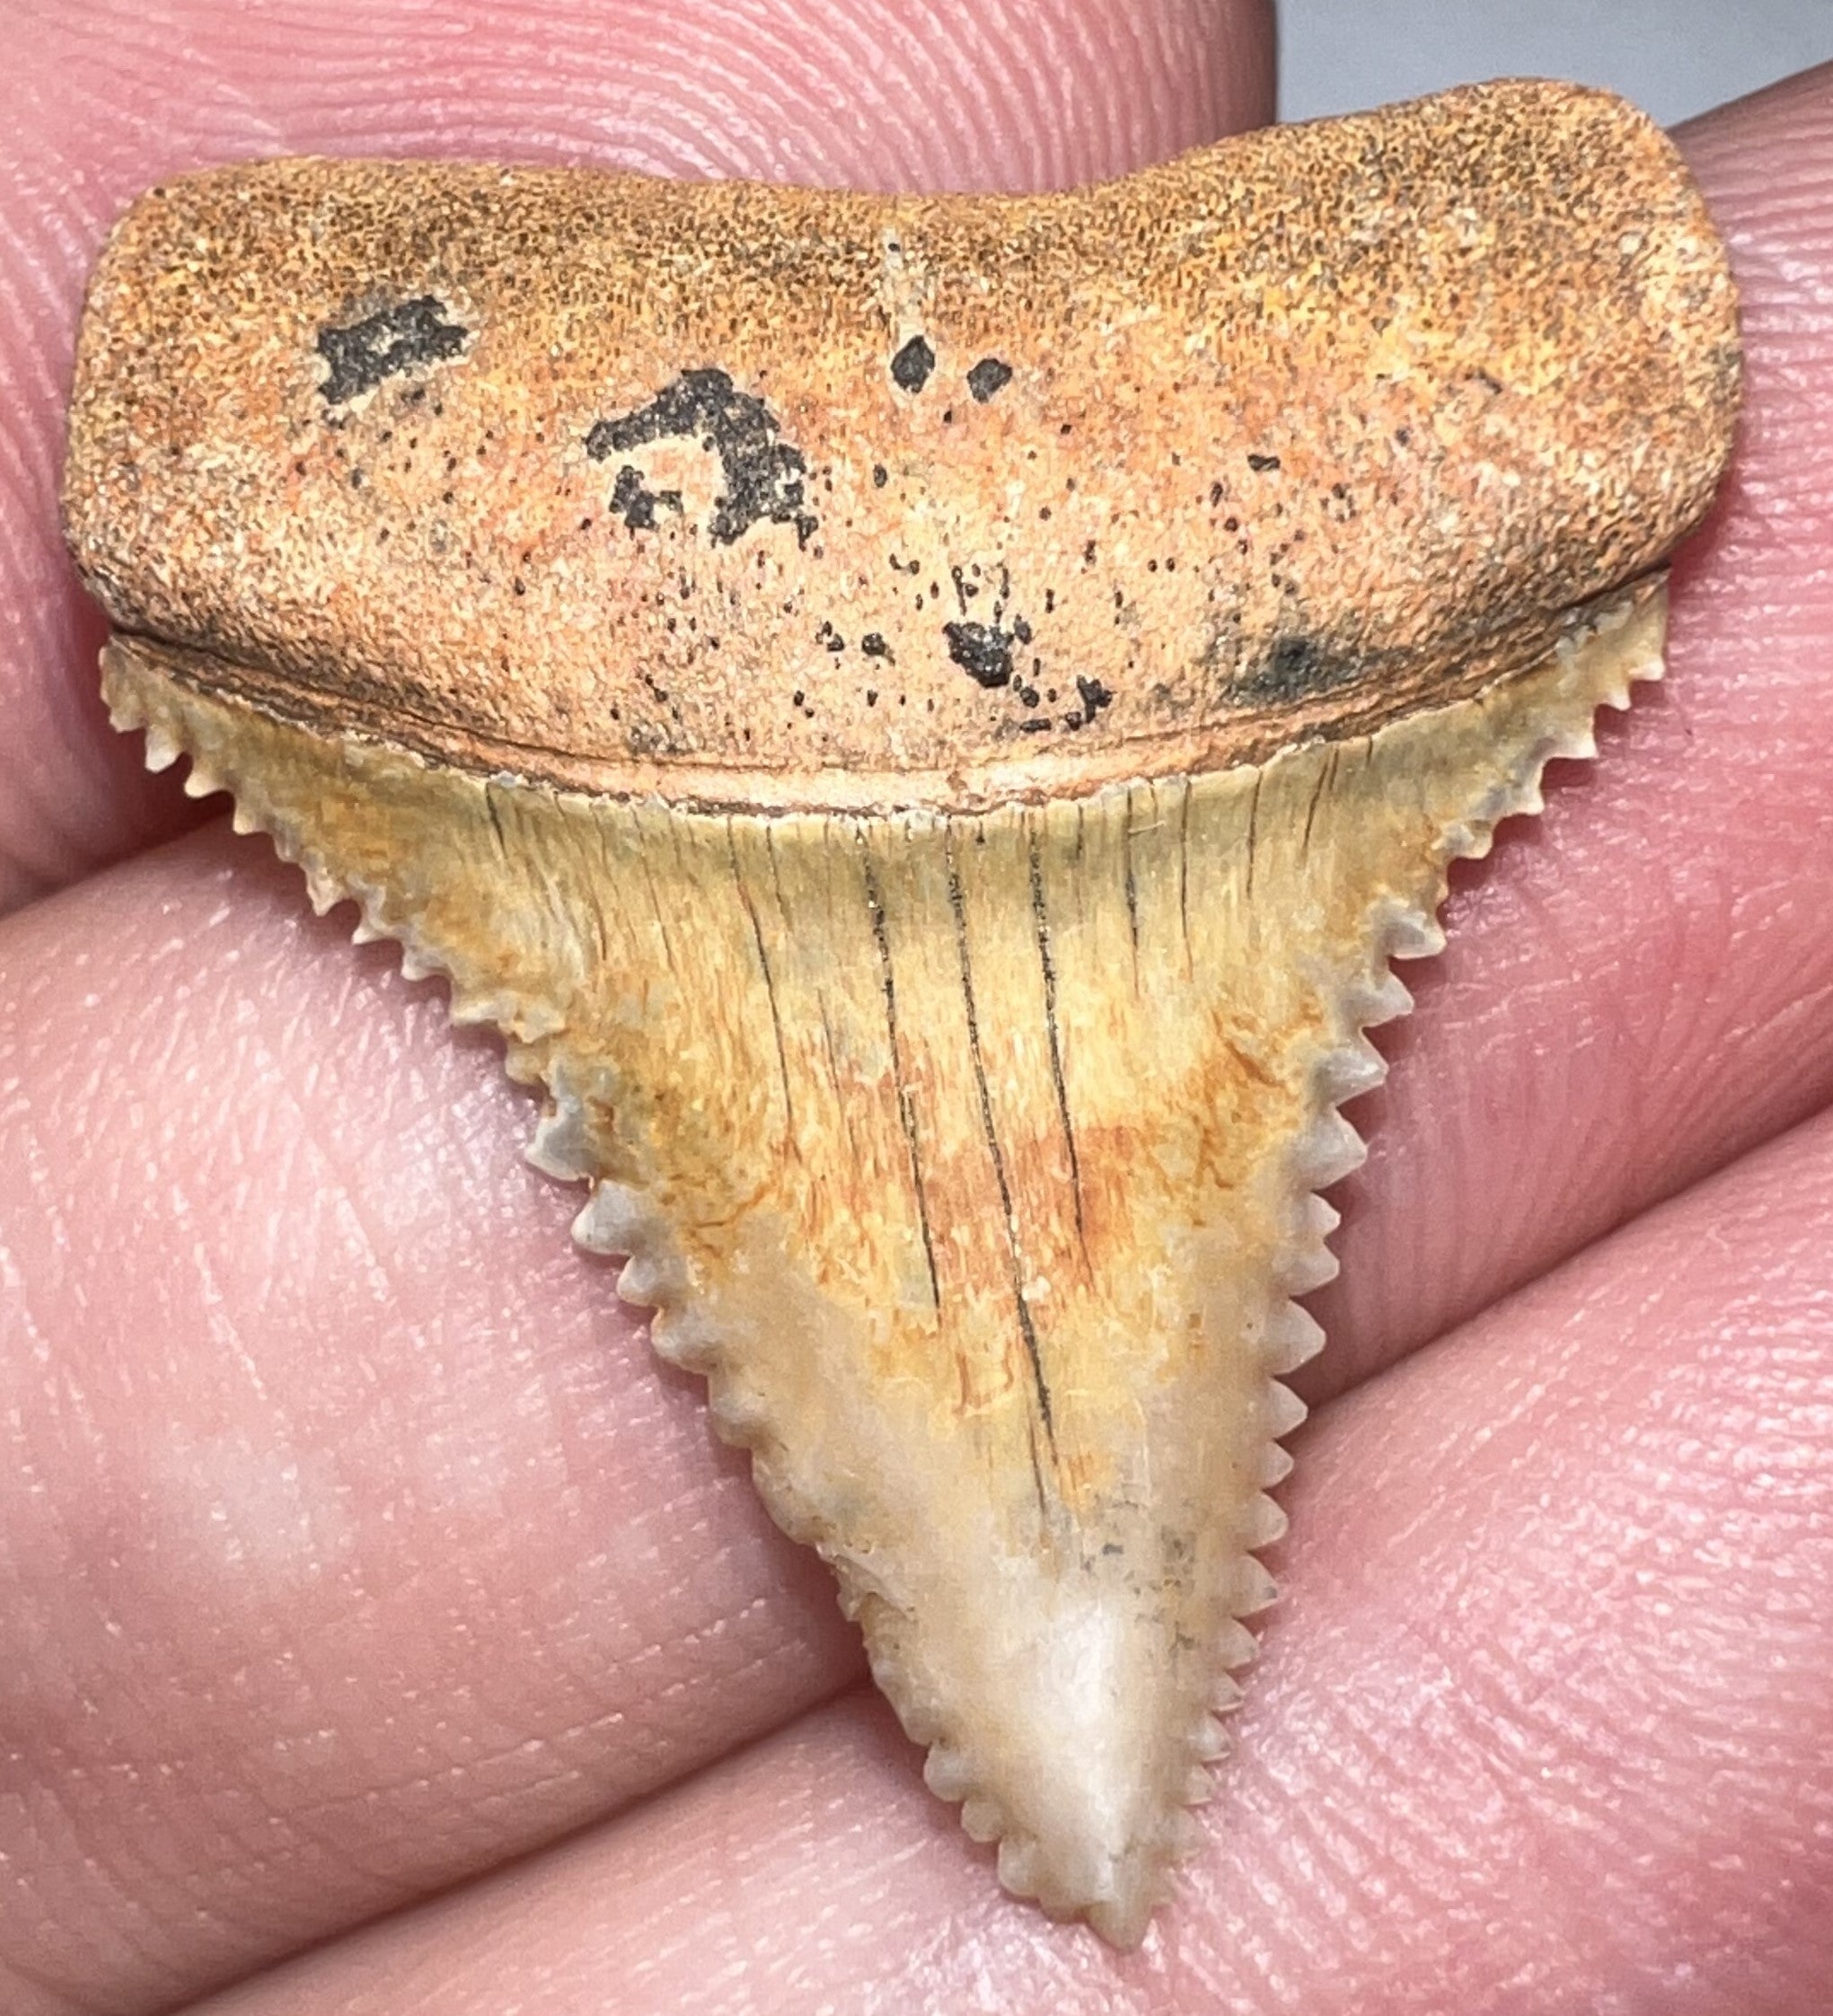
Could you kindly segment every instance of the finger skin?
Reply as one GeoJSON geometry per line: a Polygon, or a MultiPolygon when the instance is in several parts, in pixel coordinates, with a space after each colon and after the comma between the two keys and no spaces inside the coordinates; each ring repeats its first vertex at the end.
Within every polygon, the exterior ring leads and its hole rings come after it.
{"type": "MultiPolygon", "coordinates": [[[[297,878],[215,829],[89,881],[0,925],[0,1421],[21,1424],[0,1488],[0,1607],[17,1659],[0,1663],[0,2003],[10,2013],[153,2007],[580,1824],[817,1701],[859,1669],[824,1571],[768,1526],[739,1458],[712,1443],[692,1382],[658,1372],[610,1287],[616,1270],[570,1252],[564,1229],[579,1200],[521,1166],[533,1109],[503,1083],[495,1044],[450,1036],[436,990],[404,987],[387,952],[352,956],[348,914],[321,927],[301,915],[297,878]]],[[[2,608],[16,627],[0,660],[11,733],[0,770],[0,856],[12,850],[14,897],[41,890],[171,824],[169,805],[119,788],[137,749],[107,732],[93,700],[95,634],[62,591],[51,513],[59,402],[82,277],[112,214],[147,180],[198,162],[302,148],[468,154],[893,186],[1017,186],[1106,175],[1264,115],[1271,101],[1271,15],[1263,0],[965,4],[474,4],[463,9],[96,5],[37,9],[10,74],[12,167],[0,163],[0,262],[23,313],[0,321],[0,378],[31,419],[0,453],[2,608]]]]}
{"type": "Polygon", "coordinates": [[[292,153],[439,154],[884,188],[1055,187],[1113,174],[1270,116],[1273,44],[1269,0],[1161,0],[1118,8],[1091,0],[471,0],[455,8],[398,0],[331,9],[295,0],[234,7],[220,0],[26,0],[0,75],[0,911],[195,821],[171,782],[151,783],[106,723],[94,694],[99,629],[64,559],[55,510],[64,406],[83,286],[109,225],[131,199],[158,178],[207,163],[292,153]]]}
{"type": "Polygon", "coordinates": [[[1140,1954],[1122,1958],[997,1896],[985,1862],[949,1835],[883,1711],[861,1695],[808,1718],[727,1766],[537,1862],[376,1928],[208,2005],[209,2016],[480,2016],[509,2005],[530,2016],[595,2010],[753,2016],[809,2008],[1335,2016],[1529,2016],[1584,2009],[1696,2016],[1819,2016],[1833,1960],[1833,1117],[1820,1119],[1637,1223],[1331,1409],[1305,1440],[1306,1510],[1287,1557],[1294,1594],[1265,1630],[1264,1667],[1238,1723],[1239,1751],[1205,1817],[1210,1844],[1140,1954]]]}

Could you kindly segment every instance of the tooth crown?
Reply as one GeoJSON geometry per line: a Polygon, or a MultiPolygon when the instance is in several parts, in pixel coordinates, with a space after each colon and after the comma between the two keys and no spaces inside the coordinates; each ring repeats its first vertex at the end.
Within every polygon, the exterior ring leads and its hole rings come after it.
{"type": "Polygon", "coordinates": [[[400,938],[415,966],[451,976],[454,1016],[502,1028],[513,1073],[551,1095],[531,1155],[552,1175],[595,1184],[575,1235],[626,1262],[622,1292],[654,1308],[657,1348],[707,1378],[721,1432],[753,1449],[757,1482],[779,1522],[832,1562],[881,1685],[976,1838],[998,1839],[1008,1887],[1133,1944],[1185,1849],[1229,1666],[1253,1652],[1238,1622],[1273,1593],[1253,1554],[1284,1522],[1263,1492],[1285,1468],[1275,1444],[1304,1414],[1278,1378],[1311,1353],[1317,1330],[1287,1299],[1329,1278],[1329,1210],[1309,1193],[1355,1166],[1362,1146],[1332,1105],[1379,1076],[1361,1029],[1407,1005],[1386,959],[1432,951],[1447,859],[1484,850],[1495,820],[1531,804],[1547,755],[1589,753],[1591,713],[1658,670],[1663,598],[1644,588],[1527,676],[1345,745],[1316,743],[1253,768],[980,814],[762,817],[665,810],[471,775],[353,738],[329,742],[197,689],[172,654],[126,638],[109,647],[106,686],[118,721],[193,757],[196,785],[235,790],[241,823],[266,828],[304,868],[318,906],[357,895],[367,933],[400,938]]]}

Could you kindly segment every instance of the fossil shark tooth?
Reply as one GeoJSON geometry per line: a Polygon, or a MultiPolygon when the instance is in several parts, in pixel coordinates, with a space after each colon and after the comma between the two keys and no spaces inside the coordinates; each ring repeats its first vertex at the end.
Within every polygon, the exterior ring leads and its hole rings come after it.
{"type": "Polygon", "coordinates": [[[1664,558],[1704,513],[1728,452],[1740,376],[1734,298],[1722,248],[1670,144],[1620,101],[1555,85],[1505,84],[1222,144],[1115,184],[1046,198],[902,198],[489,167],[282,160],[154,189],[119,224],[93,282],[81,341],[65,503],[73,552],[117,625],[103,673],[112,713],[300,863],[320,908],[344,899],[507,1041],[510,1072],[546,1092],[534,1161],[591,1189],[576,1236],[614,1255],[665,1357],[705,1374],[720,1431],[748,1447],[771,1513],[832,1563],[883,1688],[1009,1888],[1131,1945],[1168,1888],[1262,1604],[1295,1402],[1280,1381],[1320,1340],[1291,1299],[1329,1277],[1327,1187],[1362,1152],[1335,1108],[1380,1077],[1363,1030],[1408,1005],[1388,962],[1436,951],[1446,866],[1537,797],[1547,757],[1591,753],[1591,718],[1661,668],[1664,558]]]}

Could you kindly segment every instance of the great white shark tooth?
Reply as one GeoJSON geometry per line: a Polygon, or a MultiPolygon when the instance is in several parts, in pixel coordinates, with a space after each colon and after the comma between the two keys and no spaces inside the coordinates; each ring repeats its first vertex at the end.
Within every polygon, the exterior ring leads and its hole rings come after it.
{"type": "Polygon", "coordinates": [[[699,1371],[777,1520],[831,1561],[883,1689],[1010,1889],[1133,1944],[1184,1853],[1269,1580],[1253,1556],[1284,1524],[1267,1497],[1302,1409],[1279,1382],[1320,1340],[1291,1299],[1328,1278],[1326,1187],[1362,1151],[1335,1108],[1381,1074],[1363,1030],[1408,1005],[1388,961],[1434,952],[1447,867],[1537,797],[1548,756],[1590,754],[1592,714],[1661,668],[1664,558],[1705,511],[1727,454],[1740,380],[1734,298],[1723,250],[1672,146],[1638,113],[1599,93],[1520,83],[1226,142],[1115,184],[1044,198],[904,198],[492,167],[284,160],[171,181],[125,216],[95,276],[81,339],[65,502],[73,552],[119,628],[103,657],[112,713],[300,863],[321,909],[349,896],[414,971],[446,974],[455,1016],[501,1028],[513,1076],[547,1090],[533,1159],[592,1190],[576,1236],[613,1254],[665,1356],[699,1371]]]}

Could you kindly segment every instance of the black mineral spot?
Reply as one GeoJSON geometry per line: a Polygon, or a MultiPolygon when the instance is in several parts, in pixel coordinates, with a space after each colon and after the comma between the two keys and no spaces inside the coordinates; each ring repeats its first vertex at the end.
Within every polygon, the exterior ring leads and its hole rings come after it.
{"type": "Polygon", "coordinates": [[[875,464],[872,472],[872,479],[875,488],[883,489],[888,481],[888,473],[884,464],[875,464]]]}
{"type": "Polygon", "coordinates": [[[908,339],[894,356],[890,366],[892,377],[901,389],[914,396],[921,392],[936,366],[936,357],[933,349],[921,334],[908,339]]]}
{"type": "Polygon", "coordinates": [[[1012,379],[1013,367],[996,357],[989,356],[977,361],[966,374],[967,385],[974,399],[977,403],[987,403],[1012,379]]]}
{"type": "Polygon", "coordinates": [[[943,625],[952,662],[965,671],[983,688],[992,691],[1011,683],[1013,634],[998,626],[969,621],[949,622],[943,625]]]}
{"type": "Polygon", "coordinates": [[[868,632],[861,638],[860,648],[863,654],[869,658],[888,660],[894,656],[892,651],[882,634],[876,632],[868,632]]]}
{"type": "MultiPolygon", "coordinates": [[[[586,436],[586,453],[598,462],[662,439],[692,439],[718,457],[725,489],[716,499],[707,532],[715,543],[730,544],[759,521],[793,524],[802,546],[817,527],[817,520],[803,509],[806,462],[798,449],[780,439],[778,422],[762,401],[736,388],[729,374],[715,367],[684,371],[640,409],[596,422],[586,436]]],[[[679,493],[656,493],[658,503],[675,497],[679,493]]]]}
{"type": "Polygon", "coordinates": [[[609,507],[632,530],[655,530],[657,507],[681,513],[683,505],[679,490],[651,491],[644,485],[639,470],[628,463],[620,469],[609,507]]]}
{"type": "Polygon", "coordinates": [[[1329,692],[1354,679],[1358,669],[1354,662],[1330,651],[1315,639],[1301,634],[1290,634],[1274,639],[1261,663],[1242,682],[1242,691],[1254,700],[1282,703],[1329,692]]]}
{"type": "Polygon", "coordinates": [[[1279,455],[1251,453],[1247,457],[1249,467],[1258,472],[1281,470],[1282,465],[1279,455]]]}
{"type": "Polygon", "coordinates": [[[1114,696],[1099,679],[1079,675],[1075,682],[1082,702],[1081,709],[1074,710],[1063,717],[1063,725],[1071,729],[1084,726],[1093,721],[1101,710],[1112,704],[1114,696]]]}
{"type": "Polygon", "coordinates": [[[327,406],[341,405],[380,384],[385,379],[413,367],[458,357],[469,341],[471,331],[448,319],[445,304],[432,295],[419,296],[344,326],[327,325],[319,330],[315,346],[328,370],[320,390],[327,406]]]}

